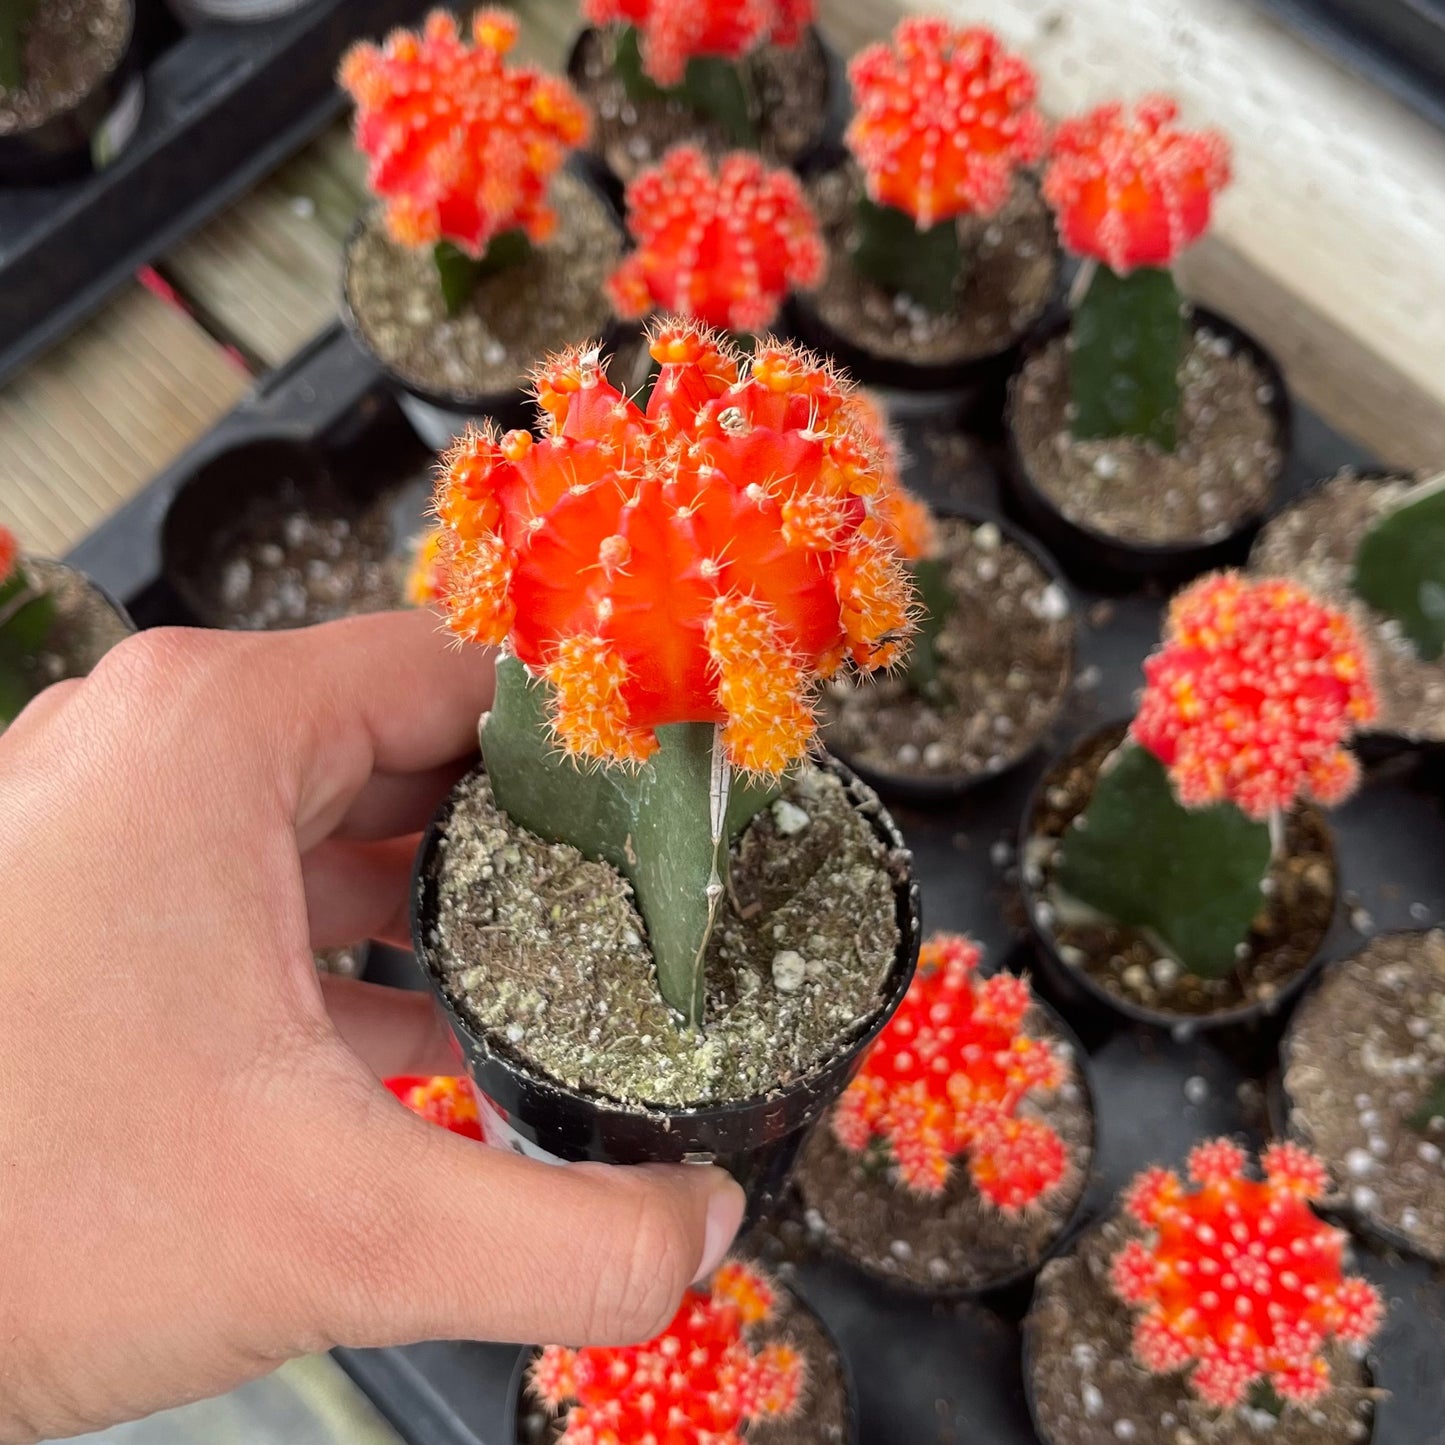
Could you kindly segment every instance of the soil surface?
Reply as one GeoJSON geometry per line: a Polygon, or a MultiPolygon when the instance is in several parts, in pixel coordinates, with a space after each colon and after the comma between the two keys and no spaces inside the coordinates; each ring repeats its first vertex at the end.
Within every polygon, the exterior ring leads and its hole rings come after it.
{"type": "MultiPolygon", "coordinates": [[[[842,1363],[830,1338],[813,1314],[782,1290],[772,1319],[749,1334],[757,1348],[775,1342],[787,1343],[799,1351],[805,1363],[805,1384],[796,1409],[789,1419],[763,1418],[747,1427],[746,1437],[750,1445],[847,1445],[852,1437],[847,1386],[842,1363]]],[[[520,1409],[516,1445],[554,1445],[562,1433],[564,1418],[552,1414],[527,1394],[520,1409]]]]}
{"type": "Polygon", "coordinates": [[[1131,1341],[1134,1313],[1115,1298],[1108,1283],[1109,1262],[1138,1230],[1131,1222],[1115,1218],[1087,1234],[1073,1253],[1044,1265],[1027,1323],[1030,1373],[1037,1421],[1045,1445],[1236,1445],[1363,1445],[1369,1435],[1374,1411],[1364,1365],[1338,1345],[1325,1350],[1335,1387],[1321,1402],[1307,1407],[1289,1405],[1279,1417],[1247,1409],[1222,1412],[1197,1400],[1188,1390],[1185,1373],[1152,1377],[1133,1359],[1131,1341]]]}
{"type": "Polygon", "coordinates": [[[1200,326],[1183,365],[1178,448],[1171,454],[1136,438],[1077,441],[1071,432],[1071,397],[1066,341],[1062,336],[1030,358],[1012,387],[1012,426],[1022,461],[1036,487],[1073,523],[1126,543],[1159,544],[1209,542],[1222,539],[1267,509],[1285,460],[1271,409],[1272,385],[1248,353],[1232,351],[1228,341],[1200,326]]]}
{"type": "Polygon", "coordinates": [[[762,811],[734,846],[729,893],[708,953],[704,1032],[685,1030],[661,999],[643,925],[622,875],[566,845],[546,843],[516,825],[492,803],[489,781],[479,772],[460,785],[439,868],[434,963],[449,998],[492,1043],[544,1075],[629,1103],[674,1106],[761,1096],[826,1062],[875,1016],[899,943],[890,855],[845,787],[833,775],[807,766],[774,805],[762,811]]]}
{"type": "Polygon", "coordinates": [[[1445,1075],[1445,932],[1390,934],[1374,939],[1359,954],[1329,969],[1320,986],[1302,1004],[1291,1029],[1285,1080],[1292,1129],[1330,1164],[1342,1206],[1409,1239],[1419,1253],[1445,1264],[1445,1119],[1422,1131],[1410,1125],[1436,1080],[1445,1075]]]}
{"type": "Polygon", "coordinates": [[[1445,658],[1430,663],[1421,659],[1397,622],[1363,603],[1351,590],[1355,555],[1366,531],[1401,502],[1414,483],[1412,477],[1369,481],[1345,470],[1286,509],[1263,529],[1251,556],[1250,567],[1255,573],[1291,576],[1317,595],[1349,613],[1368,645],[1372,656],[1372,676],[1382,709],[1374,729],[1420,739],[1445,740],[1445,658]]]}
{"type": "Polygon", "coordinates": [[[1264,882],[1262,905],[1246,941],[1248,951],[1234,974],[1222,979],[1202,979],[1183,971],[1135,929],[1112,922],[1060,922],[1052,882],[1057,844],[1074,818],[1088,805],[1101,767],[1125,736],[1120,728],[1089,739],[1050,768],[1039,790],[1040,805],[1022,861],[1039,901],[1034,906],[1036,922],[1052,936],[1065,963],[1085,970],[1095,983],[1128,1003],[1187,1019],[1271,1000],[1309,965],[1329,930],[1339,883],[1333,845],[1323,813],[1309,804],[1294,810],[1287,819],[1284,849],[1272,860],[1264,882]]]}
{"type": "Polygon", "coordinates": [[[965,1157],[955,1161],[945,1193],[937,1197],[913,1193],[895,1183],[888,1165],[843,1148],[826,1122],[813,1131],[795,1179],[809,1228],[867,1271],[929,1289],[973,1291],[1003,1282],[1038,1265],[1066,1227],[1087,1186],[1095,1133],[1087,1092],[1067,1042],[1050,1023],[1047,1013],[1035,1006],[1023,1025],[1028,1035],[1047,1039],[1072,1059],[1064,1083],[1057,1092],[1031,1095],[1019,1113],[1043,1119],[1059,1133],[1067,1148],[1070,1169],[1059,1187],[1030,1208],[1012,1217],[983,1199],[971,1182],[965,1157]]]}
{"type": "Polygon", "coordinates": [[[611,319],[611,308],[601,287],[621,256],[622,235],[608,207],[586,183],[565,171],[554,180],[551,199],[560,219],[556,235],[521,264],[484,278],[457,317],[448,317],[430,249],[401,247],[388,236],[380,212],[370,213],[348,251],[345,292],[362,334],[379,357],[406,382],[442,398],[469,399],[526,389],[533,371],[551,355],[573,345],[601,338],[611,319]]]}
{"type": "Polygon", "coordinates": [[[1011,540],[995,525],[942,517],[939,530],[954,606],[935,642],[947,701],[935,704],[917,695],[904,673],[872,678],[840,678],[824,692],[825,741],[833,751],[878,773],[923,779],[968,778],[997,773],[1033,750],[1054,720],[1066,695],[1071,672],[1076,625],[1067,590],[1025,549],[1011,540]]]}
{"type": "MultiPolygon", "coordinates": [[[[721,126],[679,101],[632,102],[612,67],[613,32],[593,29],[584,34],[579,55],[580,69],[574,83],[595,114],[593,150],[625,185],[676,144],[693,144],[715,159],[737,148],[721,126]]],[[[828,58],[812,32],[803,43],[790,49],[762,46],[748,62],[749,74],[757,92],[761,122],[758,148],[771,164],[791,165],[819,144],[827,128],[829,109],[828,58]]]]}
{"type": "Polygon", "coordinates": [[[857,202],[863,191],[862,174],[851,164],[811,179],[806,189],[822,226],[829,253],[829,267],[823,285],[803,301],[834,331],[877,357],[926,366],[962,363],[995,355],[1018,342],[1039,319],[1055,290],[1060,262],[1051,217],[1032,181],[1020,179],[1010,200],[993,218],[960,217],[959,227],[965,253],[973,263],[952,312],[939,315],[926,310],[860,276],[849,260],[857,202]]]}
{"type": "Polygon", "coordinates": [[[76,106],[116,69],[124,54],[132,33],[133,11],[131,0],[40,0],[26,26],[24,49],[24,86],[14,93],[0,89],[0,137],[19,134],[37,127],[76,106]]]}

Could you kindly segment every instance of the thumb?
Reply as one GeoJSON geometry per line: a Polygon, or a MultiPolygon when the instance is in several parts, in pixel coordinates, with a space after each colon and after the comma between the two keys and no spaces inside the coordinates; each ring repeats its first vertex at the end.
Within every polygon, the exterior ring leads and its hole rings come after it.
{"type": "MultiPolygon", "coordinates": [[[[328,1247],[306,1251],[318,1328],[334,1343],[360,1347],[457,1338],[524,1343],[628,1343],[652,1338],[669,1324],[689,1283],[717,1268],[730,1246],[745,1210],[743,1191],[725,1172],[709,1166],[623,1166],[542,1164],[450,1133],[413,1115],[373,1086],[373,1104],[353,1126],[329,1133],[333,1167],[321,1176],[357,1180],[348,1203],[324,1225],[328,1247]]],[[[304,1140],[298,1165],[312,1181],[317,1177],[316,1140],[304,1140]]]]}

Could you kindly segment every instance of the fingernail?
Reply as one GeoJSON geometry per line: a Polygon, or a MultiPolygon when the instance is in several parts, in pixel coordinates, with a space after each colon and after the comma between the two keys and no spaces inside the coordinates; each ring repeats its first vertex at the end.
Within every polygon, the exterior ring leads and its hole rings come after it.
{"type": "Polygon", "coordinates": [[[704,1280],[720,1266],[732,1245],[742,1221],[746,1205],[744,1192],[736,1182],[719,1171],[721,1179],[710,1195],[707,1209],[703,1255],[698,1280],[704,1280]]]}

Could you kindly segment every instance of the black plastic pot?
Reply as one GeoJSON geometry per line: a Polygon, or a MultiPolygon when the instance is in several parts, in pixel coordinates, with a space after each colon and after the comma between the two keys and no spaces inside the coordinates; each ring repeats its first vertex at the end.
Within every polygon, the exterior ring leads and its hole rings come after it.
{"type": "MultiPolygon", "coordinates": [[[[1028,856],[1030,842],[1036,835],[1035,819],[1052,767],[1047,768],[1031,790],[1019,828],[1019,886],[1039,968],[1048,995],[1069,1013],[1102,1014],[1187,1037],[1199,1032],[1230,1032],[1248,1053],[1255,1052],[1253,1035],[1279,1029],[1289,1007],[1325,964],[1324,938],[1310,962],[1280,987],[1273,997],[1206,1014],[1184,1015],[1152,1009],[1118,996],[1095,981],[1084,969],[1073,967],[1062,958],[1051,927],[1038,916],[1045,902],[1028,856]]],[[[1122,742],[1128,722],[1117,721],[1077,739],[1060,757],[1082,751],[1105,735],[1116,734],[1122,742]]]]}
{"type": "MultiPolygon", "coordinates": [[[[1013,422],[1020,373],[1030,357],[1068,332],[1067,321],[1055,325],[1024,348],[1018,370],[1010,384],[1004,417],[1005,439],[1003,466],[1005,506],[1058,557],[1075,581],[1107,591],[1129,590],[1149,582],[1176,585],[1214,568],[1243,563],[1270,507],[1243,521],[1228,535],[1209,542],[1137,543],[1117,538],[1065,516],[1055,503],[1035,482],[1018,447],[1013,422]]],[[[1265,378],[1272,394],[1267,405],[1274,419],[1281,453],[1281,476],[1288,463],[1293,444],[1292,404],[1279,366],[1257,341],[1232,322],[1204,307],[1193,307],[1192,324],[1227,339],[1233,351],[1248,354],[1265,378]]]]}
{"type": "Polygon", "coordinates": [[[79,569],[65,562],[44,558],[26,557],[21,560],[24,567],[47,591],[62,578],[77,578],[92,601],[113,613],[121,627],[129,634],[137,631],[136,625],[125,606],[104,587],[79,569]]]}
{"type": "Polygon", "coordinates": [[[921,939],[920,894],[901,835],[878,801],[837,762],[821,763],[840,778],[890,855],[900,944],[876,1014],[862,1030],[839,1042],[838,1052],[804,1076],[768,1094],[741,1100],[687,1107],[629,1105],[557,1082],[529,1068],[500,1042],[475,1030],[446,995],[431,960],[440,849],[454,804],[448,799],[427,831],[418,858],[412,892],[412,929],[415,949],[467,1059],[468,1069],[480,1095],[488,1140],[552,1162],[594,1161],[616,1164],[715,1162],[739,1180],[748,1195],[750,1220],[763,1216],[780,1197],[807,1132],[843,1089],[856,1068],[862,1051],[877,1035],[903,998],[915,967],[921,939]]]}
{"type": "MultiPolygon", "coordinates": [[[[545,1445],[545,1439],[527,1431],[523,1423],[525,1417],[522,1405],[527,1374],[538,1353],[537,1349],[524,1349],[518,1358],[509,1385],[503,1428],[498,1445],[545,1445]]],[[[846,1394],[846,1413],[848,1426],[845,1438],[836,1445],[858,1445],[860,1412],[857,1385],[850,1361],[824,1319],[793,1291],[788,1290],[795,1306],[807,1312],[829,1343],[842,1373],[846,1394]]]]}
{"type": "MultiPolygon", "coordinates": [[[[885,1290],[904,1298],[937,1301],[971,1301],[984,1303],[1008,1317],[1021,1316],[1026,1309],[1033,1279],[1046,1262],[1069,1246],[1093,1211],[1093,1163],[1099,1147],[1100,1117],[1089,1056],[1075,1032],[1056,1010],[1036,995],[1034,1003],[1048,1018],[1050,1026],[1072,1051],[1093,1124],[1093,1134],[1088,1167],[1077,1202],[1038,1262],[972,1286],[943,1285],[931,1286],[886,1271],[850,1252],[823,1220],[823,1244],[829,1253],[885,1290]]],[[[895,1187],[880,1174],[876,1187],[890,1191],[895,1187]]],[[[808,1208],[806,1192],[797,1185],[797,1193],[808,1208]]],[[[960,1159],[954,1167],[964,1167],[960,1159]]]]}
{"type": "Polygon", "coordinates": [[[131,142],[139,123],[144,102],[141,48],[137,41],[135,4],[131,5],[131,33],[117,65],[72,106],[31,129],[0,137],[0,185],[44,185],[76,179],[103,169],[131,142]]]}
{"type": "MultiPolygon", "coordinates": [[[[888,801],[915,808],[934,809],[954,804],[967,795],[990,786],[1028,761],[1042,744],[1042,735],[1025,751],[995,768],[969,774],[943,774],[925,777],[890,773],[864,764],[844,749],[829,744],[829,751],[888,801]]],[[[1068,669],[1058,695],[1061,707],[1071,684],[1077,653],[1078,605],[1060,567],[1035,539],[1005,519],[982,512],[953,508],[938,508],[934,515],[940,519],[956,518],[977,526],[987,522],[997,526],[1009,541],[1030,555],[1043,571],[1064,591],[1077,626],[1068,669]]]]}

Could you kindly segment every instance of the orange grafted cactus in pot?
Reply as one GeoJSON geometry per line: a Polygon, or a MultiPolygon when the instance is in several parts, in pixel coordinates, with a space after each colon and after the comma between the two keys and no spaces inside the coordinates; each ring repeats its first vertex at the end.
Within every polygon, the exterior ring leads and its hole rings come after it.
{"type": "Polygon", "coordinates": [[[626,190],[628,227],[637,244],[609,282],[609,293],[620,316],[641,317],[657,309],[697,320],[708,326],[755,333],[772,325],[789,290],[815,286],[823,274],[825,255],[816,220],[795,177],[786,170],[768,169],[756,155],[740,151],[728,155],[714,168],[700,150],[689,145],[671,149],[659,165],[642,173],[626,190]]]}
{"type": "Polygon", "coordinates": [[[1326,1170],[1319,1160],[1295,1144],[1274,1144],[1262,1154],[1263,1180],[1246,1176],[1244,1152],[1226,1138],[1199,1145],[1189,1158],[1190,1189],[1171,1171],[1155,1168],[1138,1177],[1124,1200],[1128,1211],[1148,1232],[1147,1239],[1130,1241],[1112,1261],[1112,1286],[1122,1302],[1141,1311],[1135,1323],[1134,1350],[1139,1362],[1153,1374],[1170,1374],[1190,1368],[1189,1387],[1202,1399],[1225,1410],[1245,1403],[1253,1386],[1266,1383],[1284,1400],[1304,1404],[1318,1399],[1330,1389],[1330,1370],[1321,1352],[1330,1338],[1361,1345],[1377,1331],[1382,1313],[1381,1299],[1365,1280],[1342,1273],[1345,1233],[1326,1224],[1309,1207],[1326,1193],[1326,1170]]]}
{"type": "Polygon", "coordinates": [[[1025,1209],[1062,1182],[1068,1169],[1067,1150],[1056,1132],[1045,1121],[1019,1113],[1029,1095],[1058,1089],[1065,1077],[1065,1062],[1050,1045],[1023,1032],[1031,998],[1026,982],[1008,974],[977,978],[981,950],[966,937],[940,934],[923,944],[915,977],[897,1013],[870,1048],[832,1115],[833,1133],[846,1148],[861,1153],[878,1141],[887,1147],[900,1184],[920,1194],[939,1194],[948,1186],[955,1160],[967,1156],[970,1179],[983,1198],[1007,1213],[1025,1209]]]}
{"type": "Polygon", "coordinates": [[[799,1406],[806,1378],[804,1359],[789,1343],[777,1342],[756,1346],[749,1336],[775,1316],[776,1288],[756,1270],[731,1262],[720,1269],[708,1290],[690,1289],[668,1329],[647,1344],[622,1348],[544,1349],[530,1369],[531,1390],[545,1405],[563,1415],[560,1445],[605,1445],[609,1442],[655,1441],[667,1445],[741,1445],[749,1424],[792,1416],[799,1406]]]}

